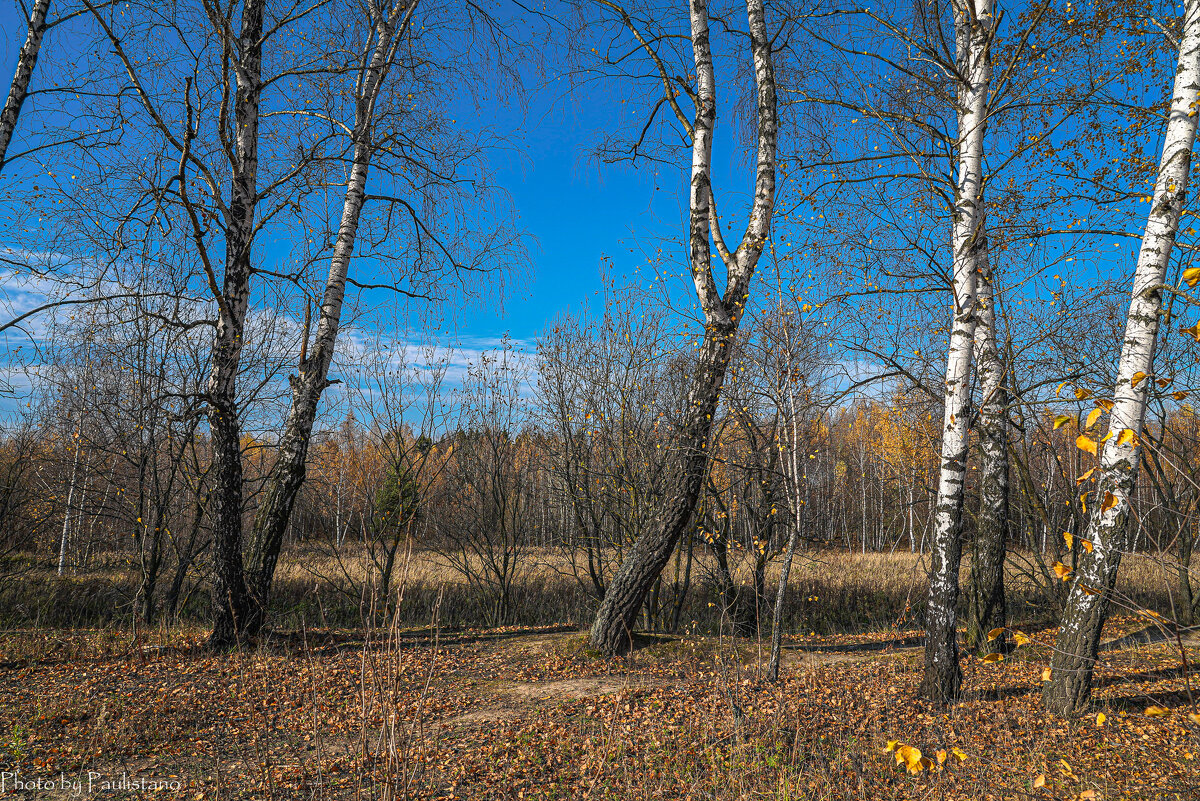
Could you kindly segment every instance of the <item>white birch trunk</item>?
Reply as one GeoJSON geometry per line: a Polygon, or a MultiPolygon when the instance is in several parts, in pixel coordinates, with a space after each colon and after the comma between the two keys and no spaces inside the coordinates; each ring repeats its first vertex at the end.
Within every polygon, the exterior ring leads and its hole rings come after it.
{"type": "Polygon", "coordinates": [[[957,699],[962,678],[958,658],[956,615],[962,545],[961,535],[970,409],[970,376],[976,320],[976,251],[982,242],[983,161],[989,87],[991,82],[990,39],[994,21],[991,0],[959,0],[954,6],[958,67],[965,80],[957,89],[958,114],[956,191],[952,237],[953,310],[945,380],[944,410],[938,490],[932,541],[932,570],[926,613],[925,672],[920,693],[938,705],[957,699]]]}
{"type": "Polygon", "coordinates": [[[265,622],[271,583],[295,500],[305,476],[307,453],[320,396],[329,385],[328,375],[336,345],[349,270],[366,195],[367,178],[375,150],[373,140],[376,106],[389,71],[394,62],[401,35],[410,22],[417,4],[415,0],[380,9],[375,20],[370,57],[359,77],[356,94],[355,122],[352,130],[353,156],[345,193],[342,215],[332,255],[311,355],[299,365],[298,376],[292,377],[292,401],[278,454],[256,517],[252,540],[252,568],[251,585],[253,606],[249,628],[254,631],[265,622]]]}
{"type": "Polygon", "coordinates": [[[19,53],[17,65],[3,109],[0,113],[0,172],[6,165],[6,154],[16,128],[22,107],[28,94],[28,90],[41,48],[44,35],[47,28],[46,22],[51,0],[36,0],[29,19],[25,41],[19,53]]]}
{"type": "MultiPolygon", "coordinates": [[[[705,333],[691,381],[678,447],[679,454],[662,508],[648,530],[639,537],[609,584],[590,632],[595,649],[612,654],[628,650],[639,610],[693,516],[708,464],[708,445],[733,342],[748,294],[750,282],[766,242],[774,209],[778,114],[771,40],[766,25],[763,0],[746,0],[749,37],[757,90],[757,156],[754,197],[742,241],[732,253],[727,249],[712,207],[711,164],[712,139],[716,116],[716,83],[711,49],[707,0],[690,0],[691,37],[696,74],[695,115],[691,121],[683,120],[692,141],[689,235],[690,265],[697,295],[705,320],[705,333]],[[727,269],[725,292],[718,290],[713,274],[710,251],[714,243],[727,269]]],[[[654,60],[658,56],[648,45],[642,44],[654,60]]]]}
{"type": "Polygon", "coordinates": [[[76,485],[81,446],[81,434],[77,434],[68,488],[68,493],[66,501],[66,509],[63,520],[57,569],[57,575],[62,577],[65,570],[74,492],[76,485]]]}
{"type": "Polygon", "coordinates": [[[1068,715],[1081,711],[1088,702],[1100,638],[1123,552],[1128,548],[1127,529],[1140,454],[1140,438],[1145,420],[1148,391],[1153,382],[1154,358],[1163,304],[1163,289],[1185,200],[1197,124],[1197,104],[1200,99],[1200,0],[1187,0],[1172,99],[1155,189],[1134,276],[1131,299],[1106,439],[1099,454],[1100,473],[1085,537],[1092,545],[1092,550],[1083,552],[1072,582],[1065,613],[1051,664],[1051,680],[1043,689],[1043,701],[1051,710],[1068,715]],[[1128,429],[1134,437],[1120,435],[1128,429]]]}

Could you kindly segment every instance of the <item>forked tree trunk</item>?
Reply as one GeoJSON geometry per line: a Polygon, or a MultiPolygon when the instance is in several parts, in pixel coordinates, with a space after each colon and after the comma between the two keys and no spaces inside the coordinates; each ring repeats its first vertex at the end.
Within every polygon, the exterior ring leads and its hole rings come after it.
{"type": "Polygon", "coordinates": [[[242,10],[242,27],[237,42],[239,66],[234,104],[236,143],[226,237],[225,272],[218,305],[218,321],[213,345],[207,393],[212,444],[214,569],[212,590],[213,629],[208,641],[213,648],[227,648],[241,643],[250,608],[242,561],[243,470],[236,378],[239,371],[249,293],[257,195],[258,140],[260,119],[262,43],[265,0],[245,0],[242,10]]]}
{"type": "Polygon", "coordinates": [[[932,568],[926,613],[925,673],[919,693],[940,706],[958,699],[961,680],[957,642],[957,610],[962,543],[962,514],[965,483],[970,407],[970,375],[976,320],[976,267],[983,234],[979,225],[982,218],[983,188],[982,170],[990,73],[991,30],[994,24],[991,0],[959,0],[954,6],[958,67],[965,80],[958,88],[957,178],[953,226],[953,314],[945,380],[944,410],[939,477],[932,546],[932,568]]]}
{"type": "Polygon", "coordinates": [[[1100,474],[1085,537],[1093,547],[1082,554],[1072,580],[1067,605],[1051,663],[1051,678],[1043,689],[1043,703],[1058,714],[1069,715],[1082,711],[1088,703],[1101,633],[1107,614],[1123,551],[1127,549],[1127,525],[1140,454],[1140,437],[1145,420],[1148,390],[1151,385],[1164,284],[1185,199],[1197,123],[1197,102],[1200,97],[1200,0],[1187,0],[1177,69],[1157,180],[1138,260],[1108,426],[1109,435],[1100,452],[1100,474]]]}
{"type": "Polygon", "coordinates": [[[1008,531],[1009,495],[1007,413],[1008,399],[1004,364],[999,352],[994,289],[986,245],[982,242],[979,249],[978,292],[978,321],[975,340],[976,375],[980,398],[977,415],[977,428],[982,456],[980,468],[980,503],[971,561],[966,634],[966,646],[979,656],[1007,651],[1007,638],[1003,635],[989,641],[988,632],[1006,626],[1004,570],[1008,531]]]}
{"type": "Polygon", "coordinates": [[[29,18],[25,41],[19,53],[17,65],[3,109],[0,113],[0,172],[6,165],[7,151],[12,139],[20,114],[21,109],[26,99],[33,72],[36,66],[44,35],[47,29],[46,20],[51,0],[36,0],[29,18]]]}
{"type": "Polygon", "coordinates": [[[755,196],[742,243],[732,252],[728,252],[713,209],[710,176],[712,139],[716,116],[715,76],[709,38],[707,0],[690,0],[691,38],[697,77],[694,120],[687,120],[674,100],[666,74],[655,52],[638,37],[661,71],[670,104],[692,138],[689,241],[691,269],[700,305],[705,317],[705,332],[687,397],[684,422],[678,438],[676,462],[661,509],[644,534],[636,541],[608,586],[591,630],[591,646],[610,655],[630,649],[633,629],[640,606],[667,563],[678,540],[690,525],[708,467],[708,449],[719,398],[751,279],[767,237],[774,206],[777,127],[777,106],[770,38],[767,31],[762,0],[746,0],[750,40],[757,90],[758,133],[755,196]],[[728,278],[724,294],[718,291],[712,269],[710,248],[715,245],[725,264],[728,278]]]}
{"type": "Polygon", "coordinates": [[[292,401],[284,432],[279,443],[276,462],[272,469],[254,524],[252,536],[250,583],[252,610],[246,627],[253,634],[265,623],[274,573],[295,500],[306,474],[307,452],[320,397],[329,384],[328,375],[336,344],[348,273],[366,195],[367,178],[374,150],[372,139],[376,103],[394,57],[399,35],[410,21],[417,2],[407,3],[397,3],[376,18],[371,56],[360,81],[353,132],[353,159],[344,198],[343,212],[333,252],[311,356],[298,366],[299,376],[292,376],[292,401]]]}

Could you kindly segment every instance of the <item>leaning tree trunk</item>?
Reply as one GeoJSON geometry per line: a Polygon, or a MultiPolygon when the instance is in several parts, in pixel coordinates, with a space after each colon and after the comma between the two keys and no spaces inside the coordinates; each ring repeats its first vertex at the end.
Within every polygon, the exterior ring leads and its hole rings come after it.
{"type": "Polygon", "coordinates": [[[1043,690],[1043,703],[1051,710],[1066,716],[1082,711],[1090,698],[1092,677],[1099,650],[1101,630],[1106,619],[1123,551],[1127,549],[1127,526],[1140,454],[1140,441],[1152,377],[1165,280],[1185,199],[1197,123],[1197,103],[1200,98],[1200,0],[1188,0],[1171,105],[1155,189],[1135,272],[1131,300],[1107,433],[1100,454],[1100,474],[1086,536],[1093,548],[1083,553],[1073,577],[1064,616],[1051,663],[1051,678],[1043,690]]]}
{"type": "Polygon", "coordinates": [[[691,381],[676,449],[676,461],[662,507],[645,533],[634,544],[608,586],[590,633],[593,648],[612,655],[630,649],[635,618],[646,596],[668,561],[676,544],[692,520],[708,466],[709,443],[719,398],[751,279],[767,237],[774,205],[777,128],[777,105],[771,47],[762,0],[747,0],[750,40],[757,90],[758,133],[755,196],[741,244],[732,252],[727,250],[712,203],[713,195],[710,179],[712,139],[716,116],[715,76],[709,38],[707,0],[690,0],[691,39],[696,70],[695,117],[690,122],[681,112],[656,52],[635,32],[644,48],[659,67],[668,93],[666,99],[692,139],[689,241],[691,270],[700,304],[705,317],[705,333],[691,381]],[[711,249],[714,244],[728,270],[725,293],[718,292],[712,269],[711,249]]]}
{"type": "Polygon", "coordinates": [[[237,41],[240,56],[234,105],[236,144],[226,239],[225,273],[218,303],[218,321],[212,350],[211,365],[207,389],[212,446],[213,504],[213,629],[208,641],[213,648],[226,648],[241,643],[250,610],[242,558],[243,463],[236,379],[239,369],[249,294],[257,196],[258,139],[260,118],[262,43],[265,0],[245,0],[242,11],[242,28],[237,41]]]}
{"type": "Polygon", "coordinates": [[[356,103],[355,124],[352,130],[353,159],[344,197],[343,211],[331,260],[311,357],[300,363],[297,376],[292,376],[292,403],[271,474],[255,520],[252,538],[251,596],[252,607],[248,630],[255,633],[265,622],[274,572],[297,494],[305,478],[307,453],[320,396],[331,383],[328,374],[335,350],[348,273],[366,195],[367,178],[374,151],[372,142],[375,105],[394,57],[399,35],[407,26],[418,3],[397,3],[376,18],[370,62],[364,73],[356,103]]]}
{"type": "Polygon", "coordinates": [[[971,390],[969,381],[976,324],[976,287],[978,252],[985,242],[981,227],[983,195],[983,158],[989,85],[991,32],[994,21],[990,0],[977,0],[973,7],[957,3],[954,8],[958,62],[964,80],[959,87],[957,182],[953,224],[953,316],[946,369],[941,456],[932,548],[932,568],[926,613],[925,668],[920,694],[941,706],[958,698],[961,681],[957,642],[957,609],[962,543],[962,516],[966,471],[971,390]]]}
{"type": "Polygon", "coordinates": [[[1005,652],[1008,640],[1003,635],[989,641],[988,632],[1006,626],[1004,575],[1009,509],[1008,441],[1007,428],[1008,401],[1005,371],[998,345],[994,288],[986,246],[979,247],[978,302],[979,314],[975,340],[976,376],[981,399],[978,405],[977,428],[982,454],[980,470],[980,503],[971,561],[966,634],[966,646],[979,656],[1005,652]]]}
{"type": "Polygon", "coordinates": [[[51,0],[36,0],[29,18],[26,39],[19,53],[17,65],[6,101],[0,115],[0,172],[7,163],[7,151],[16,127],[22,107],[27,97],[32,75],[36,65],[47,26],[46,21],[51,0]]]}

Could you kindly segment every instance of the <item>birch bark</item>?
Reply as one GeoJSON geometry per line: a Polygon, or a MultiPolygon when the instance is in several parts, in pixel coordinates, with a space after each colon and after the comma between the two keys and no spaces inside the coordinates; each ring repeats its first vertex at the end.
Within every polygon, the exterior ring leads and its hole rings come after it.
{"type": "Polygon", "coordinates": [[[695,114],[692,121],[682,120],[692,139],[689,242],[691,272],[705,321],[705,334],[691,380],[678,446],[678,461],[667,484],[666,501],[646,532],[638,538],[608,586],[591,630],[591,643],[597,650],[614,655],[630,649],[636,617],[647,595],[668,562],[673,549],[691,521],[708,466],[708,448],[720,394],[751,279],[766,241],[774,208],[777,129],[777,104],[773,60],[762,0],[747,0],[749,36],[757,90],[757,164],[753,205],[742,240],[736,251],[728,252],[712,209],[711,164],[712,139],[716,118],[715,76],[710,45],[707,0],[690,0],[690,26],[696,75],[695,114]],[[717,288],[712,269],[710,248],[714,243],[724,262],[728,280],[723,295],[717,288]]]}
{"type": "Polygon", "coordinates": [[[962,541],[962,513],[965,482],[970,408],[970,374],[976,323],[977,252],[982,242],[983,160],[988,98],[991,77],[990,48],[994,20],[991,0],[957,0],[954,5],[957,65],[960,76],[958,90],[957,170],[952,240],[953,309],[946,370],[941,455],[932,547],[932,568],[926,614],[925,665],[920,694],[939,705],[957,700],[961,683],[956,630],[962,541]]]}
{"type": "Polygon", "coordinates": [[[0,172],[6,164],[6,154],[17,124],[40,52],[43,38],[47,29],[46,20],[50,5],[50,0],[36,0],[29,18],[26,39],[19,53],[17,65],[3,109],[0,113],[0,172]]]}
{"type": "Polygon", "coordinates": [[[227,648],[241,642],[250,609],[243,567],[242,546],[243,469],[241,454],[241,435],[236,380],[239,369],[252,269],[251,256],[254,239],[257,186],[263,26],[266,0],[243,0],[240,34],[233,44],[238,49],[234,106],[236,139],[232,162],[233,175],[226,233],[225,271],[218,306],[218,319],[212,347],[210,375],[207,385],[209,423],[212,439],[214,571],[212,588],[213,628],[208,641],[213,648],[227,648]]]}
{"type": "Polygon", "coordinates": [[[311,354],[299,364],[298,376],[292,376],[292,399],[286,425],[254,524],[252,536],[250,583],[252,607],[247,627],[253,634],[265,621],[274,572],[295,499],[305,477],[307,453],[320,396],[329,385],[328,375],[336,345],[348,274],[365,199],[368,174],[374,153],[373,132],[377,102],[404,29],[408,26],[417,5],[415,0],[371,9],[375,17],[371,51],[357,82],[355,120],[351,135],[353,154],[336,241],[334,247],[311,354]]]}
{"type": "Polygon", "coordinates": [[[1140,458],[1140,444],[1163,304],[1163,288],[1185,199],[1197,124],[1197,104],[1200,99],[1200,0],[1187,0],[1172,99],[1155,189],[1134,276],[1131,299],[1109,420],[1109,434],[1100,451],[1100,475],[1085,538],[1092,543],[1092,551],[1084,551],[1074,574],[1061,627],[1051,662],[1051,678],[1043,689],[1043,704],[1056,713],[1069,715],[1082,711],[1090,697],[1092,677],[1098,654],[1101,630],[1106,618],[1123,551],[1127,549],[1130,502],[1140,458]]]}

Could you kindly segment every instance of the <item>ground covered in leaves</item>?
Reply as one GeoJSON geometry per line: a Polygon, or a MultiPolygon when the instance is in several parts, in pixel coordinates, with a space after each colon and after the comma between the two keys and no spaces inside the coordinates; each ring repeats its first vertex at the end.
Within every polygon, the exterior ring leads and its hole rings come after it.
{"type": "MultiPolygon", "coordinates": [[[[325,631],[276,635],[255,651],[217,656],[204,650],[200,631],[135,636],[129,632],[11,631],[0,636],[0,794],[6,797],[242,798],[685,799],[1200,799],[1200,728],[1193,699],[1198,675],[1183,668],[1200,663],[1200,648],[1161,643],[1104,652],[1093,712],[1072,722],[1055,719],[1040,709],[1039,692],[1055,630],[1025,631],[1033,640],[998,663],[964,659],[966,701],[946,713],[933,710],[915,698],[922,663],[918,640],[891,634],[790,639],[780,684],[764,681],[765,644],[705,638],[647,637],[628,658],[602,659],[586,650],[584,635],[571,629],[525,629],[460,632],[325,631]]],[[[1108,636],[1127,634],[1146,621],[1115,619],[1108,636]]]]}

